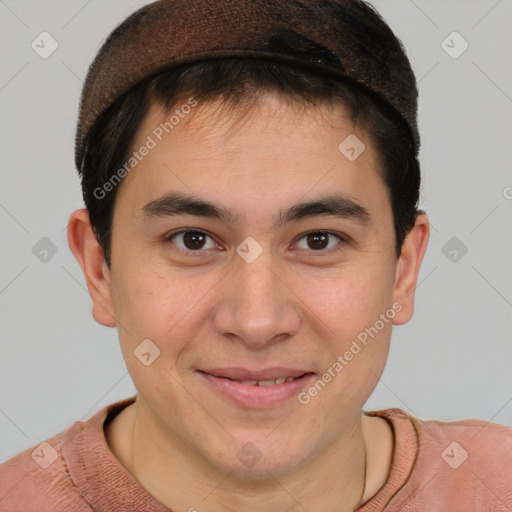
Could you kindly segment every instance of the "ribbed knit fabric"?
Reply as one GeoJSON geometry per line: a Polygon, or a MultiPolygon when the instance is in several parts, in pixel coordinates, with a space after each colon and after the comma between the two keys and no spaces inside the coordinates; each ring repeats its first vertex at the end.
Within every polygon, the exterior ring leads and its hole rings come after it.
{"type": "MultiPolygon", "coordinates": [[[[365,414],[385,418],[394,427],[395,445],[392,467],[387,481],[377,493],[359,508],[357,512],[472,512],[512,511],[512,428],[479,420],[463,420],[451,422],[424,421],[398,408],[370,411],[365,414]],[[462,463],[464,449],[468,455],[462,463]]],[[[134,397],[104,407],[85,422],[74,422],[68,429],[40,444],[23,451],[0,465],[0,511],[5,512],[165,512],[173,512],[149,494],[125,469],[116,459],[106,443],[103,426],[124,408],[134,402],[134,397]],[[45,469],[41,468],[56,456],[55,460],[45,469]]]]}

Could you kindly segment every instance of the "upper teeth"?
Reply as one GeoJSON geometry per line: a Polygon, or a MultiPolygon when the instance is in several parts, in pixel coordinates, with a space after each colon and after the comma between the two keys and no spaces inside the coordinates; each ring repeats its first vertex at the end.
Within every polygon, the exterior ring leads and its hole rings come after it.
{"type": "Polygon", "coordinates": [[[280,377],[280,378],[268,380],[236,380],[234,381],[239,382],[245,385],[271,386],[277,384],[281,384],[285,382],[285,381],[289,382],[299,377],[280,377]]]}

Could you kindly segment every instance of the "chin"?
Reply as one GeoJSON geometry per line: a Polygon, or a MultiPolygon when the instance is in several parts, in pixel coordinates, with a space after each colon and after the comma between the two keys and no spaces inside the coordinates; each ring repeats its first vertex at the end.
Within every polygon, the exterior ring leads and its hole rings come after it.
{"type": "Polygon", "coordinates": [[[306,444],[308,440],[293,442],[290,437],[282,438],[275,436],[273,443],[269,443],[267,431],[259,440],[253,435],[254,441],[238,441],[232,445],[229,454],[224,445],[224,452],[220,449],[214,453],[223,455],[221,459],[210,459],[210,463],[216,466],[223,474],[229,474],[231,478],[243,481],[267,481],[294,472],[307,462],[308,456],[306,444]],[[302,447],[299,452],[297,447],[302,447]]]}

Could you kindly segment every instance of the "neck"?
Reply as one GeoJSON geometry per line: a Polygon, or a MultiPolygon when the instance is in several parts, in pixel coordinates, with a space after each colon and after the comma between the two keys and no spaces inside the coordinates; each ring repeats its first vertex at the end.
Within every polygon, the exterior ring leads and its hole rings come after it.
{"type": "MultiPolygon", "coordinates": [[[[376,448],[375,441],[380,426],[371,421],[379,419],[363,416],[340,435],[335,442],[307,461],[298,461],[297,468],[292,472],[280,472],[278,467],[267,468],[255,478],[237,475],[233,472],[224,472],[174,437],[160,425],[151,419],[146,408],[137,401],[118,415],[108,426],[107,441],[114,454],[130,474],[153,496],[171,509],[204,512],[221,512],[276,510],[291,512],[308,510],[343,511],[353,511],[375,493],[384,482],[386,476],[379,472],[375,465],[382,467],[384,452],[376,448]]],[[[390,454],[385,454],[388,465],[390,454]]]]}

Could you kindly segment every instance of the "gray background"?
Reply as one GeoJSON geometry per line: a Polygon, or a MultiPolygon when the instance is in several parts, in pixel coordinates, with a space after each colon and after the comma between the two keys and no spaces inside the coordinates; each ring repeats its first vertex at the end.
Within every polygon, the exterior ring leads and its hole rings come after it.
{"type": "MultiPolygon", "coordinates": [[[[420,274],[414,319],[405,326],[394,327],[392,347],[387,367],[365,409],[403,408],[424,419],[450,420],[476,418],[512,426],[512,269],[512,198],[512,150],[512,0],[377,0],[373,3],[404,43],[419,81],[422,178],[422,207],[428,211],[432,226],[431,239],[420,274]],[[456,59],[447,54],[441,43],[455,30],[469,43],[469,48],[456,59]]],[[[85,420],[103,406],[136,393],[119,350],[116,331],[96,324],[91,315],[91,303],[80,268],[68,249],[65,228],[70,213],[83,205],[73,155],[76,116],[82,83],[88,67],[105,36],[131,12],[149,2],[138,0],[76,0],[56,1],[0,0],[0,109],[1,170],[0,175],[0,228],[2,233],[0,275],[0,462],[67,428],[74,420],[85,420]],[[60,47],[44,60],[30,46],[43,30],[49,32],[60,47]],[[50,239],[57,252],[44,255],[42,237],[50,239]]],[[[456,36],[445,43],[452,54],[461,50],[462,41],[456,36]]]]}

